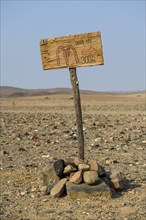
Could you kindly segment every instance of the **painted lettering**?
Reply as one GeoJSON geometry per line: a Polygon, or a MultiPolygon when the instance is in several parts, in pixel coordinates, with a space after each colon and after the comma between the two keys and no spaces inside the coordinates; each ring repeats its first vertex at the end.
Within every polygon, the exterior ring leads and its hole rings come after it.
{"type": "Polygon", "coordinates": [[[78,40],[80,41],[75,41],[75,45],[80,45],[84,44],[84,40],[78,40]]]}
{"type": "Polygon", "coordinates": [[[81,57],[82,61],[83,64],[90,63],[96,62],[95,61],[95,60],[93,56],[91,55],[86,55],[88,56],[83,56],[81,57]]]}
{"type": "Polygon", "coordinates": [[[91,43],[91,39],[87,39],[86,42],[87,43],[91,43]]]}

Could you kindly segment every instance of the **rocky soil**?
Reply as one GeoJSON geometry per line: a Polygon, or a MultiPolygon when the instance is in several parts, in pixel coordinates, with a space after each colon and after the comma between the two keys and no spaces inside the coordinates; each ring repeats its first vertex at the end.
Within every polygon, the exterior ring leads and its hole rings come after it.
{"type": "Polygon", "coordinates": [[[50,195],[44,195],[44,189],[42,177],[42,172],[46,166],[52,164],[55,159],[61,159],[69,157],[76,157],[78,154],[78,146],[74,105],[72,95],[53,95],[45,97],[26,98],[16,99],[1,99],[1,117],[0,115],[1,125],[0,141],[1,149],[1,168],[0,172],[1,178],[1,183],[0,218],[4,220],[70,220],[68,219],[77,220],[98,220],[102,219],[119,220],[143,220],[146,218],[145,213],[145,194],[145,170],[146,166],[145,159],[146,137],[146,126],[145,103],[144,94],[138,94],[119,95],[112,95],[108,94],[98,95],[81,95],[84,127],[85,151],[85,160],[95,159],[103,166],[107,172],[117,170],[122,171],[125,175],[128,181],[125,190],[117,193],[112,198],[98,197],[86,199],[71,199],[66,196],[59,198],[54,198],[50,195]]]}

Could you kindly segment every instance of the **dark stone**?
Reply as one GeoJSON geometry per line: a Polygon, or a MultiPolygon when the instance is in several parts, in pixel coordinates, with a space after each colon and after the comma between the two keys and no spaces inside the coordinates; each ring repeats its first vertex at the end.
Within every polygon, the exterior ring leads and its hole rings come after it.
{"type": "Polygon", "coordinates": [[[105,176],[101,177],[102,179],[107,185],[110,189],[111,190],[111,194],[112,196],[116,193],[113,183],[112,183],[110,178],[108,174],[105,176]]]}
{"type": "Polygon", "coordinates": [[[99,164],[98,165],[98,176],[101,177],[105,176],[106,174],[106,172],[103,166],[99,164]]]}
{"type": "Polygon", "coordinates": [[[60,160],[55,161],[53,165],[54,165],[54,167],[56,174],[59,178],[63,177],[63,172],[65,167],[64,160],[60,159],[60,160]]]}
{"type": "Polygon", "coordinates": [[[53,188],[54,184],[49,184],[46,189],[45,193],[46,195],[50,194],[51,189],[53,188]]]}
{"type": "Polygon", "coordinates": [[[23,146],[22,146],[17,150],[22,151],[26,151],[26,148],[23,146]]]}
{"type": "Polygon", "coordinates": [[[70,133],[68,138],[67,136],[67,140],[77,140],[77,135],[75,133],[71,133],[71,135],[70,133]]]}
{"type": "Polygon", "coordinates": [[[101,180],[99,184],[97,185],[90,185],[90,186],[85,183],[79,184],[79,185],[71,183],[70,181],[66,182],[66,186],[67,194],[69,197],[73,199],[82,198],[98,197],[100,196],[111,197],[111,193],[110,189],[106,184],[106,183],[101,180]]]}
{"type": "Polygon", "coordinates": [[[5,150],[3,151],[3,155],[9,155],[9,152],[5,150]]]}

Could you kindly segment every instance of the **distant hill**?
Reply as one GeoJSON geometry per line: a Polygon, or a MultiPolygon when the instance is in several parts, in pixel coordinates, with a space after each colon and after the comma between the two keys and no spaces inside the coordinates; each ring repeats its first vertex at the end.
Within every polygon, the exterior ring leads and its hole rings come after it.
{"type": "MultiPolygon", "coordinates": [[[[1,86],[0,89],[0,97],[3,98],[14,98],[21,97],[38,96],[44,96],[58,94],[72,94],[72,89],[70,88],[60,88],[44,89],[26,89],[13,87],[5,86],[1,86]]],[[[79,92],[84,93],[97,93],[97,92],[85,90],[82,90],[79,92]]]]}
{"type": "MultiPolygon", "coordinates": [[[[58,94],[72,94],[72,89],[70,88],[61,88],[43,89],[26,89],[13,87],[7,86],[0,86],[0,98],[17,98],[22,97],[39,96],[44,96],[58,94]]],[[[101,92],[86,90],[80,90],[80,93],[87,94],[108,94],[106,95],[113,94],[125,94],[144,93],[144,91],[140,91],[122,92],[101,92]]]]}

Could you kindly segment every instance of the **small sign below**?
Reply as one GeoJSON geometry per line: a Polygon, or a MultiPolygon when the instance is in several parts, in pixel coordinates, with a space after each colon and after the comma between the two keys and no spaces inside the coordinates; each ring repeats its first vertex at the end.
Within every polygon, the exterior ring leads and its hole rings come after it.
{"type": "Polygon", "coordinates": [[[72,68],[86,66],[102,65],[104,64],[102,47],[101,36],[100,32],[91,32],[91,33],[72,35],[54,38],[45,39],[40,41],[40,47],[42,60],[43,68],[44,70],[66,68],[72,68]]]}

